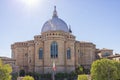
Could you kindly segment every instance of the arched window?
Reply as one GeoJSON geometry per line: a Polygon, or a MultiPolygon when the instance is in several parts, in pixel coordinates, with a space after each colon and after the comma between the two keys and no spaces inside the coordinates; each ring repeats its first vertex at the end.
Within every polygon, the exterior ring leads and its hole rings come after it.
{"type": "Polygon", "coordinates": [[[71,49],[69,47],[67,50],[67,59],[71,59],[71,49]]]}
{"type": "Polygon", "coordinates": [[[58,46],[57,42],[52,42],[51,46],[50,50],[51,48],[51,58],[57,58],[58,56],[58,46]]]}
{"type": "Polygon", "coordinates": [[[43,59],[43,49],[41,47],[39,50],[39,59],[43,59]]]}

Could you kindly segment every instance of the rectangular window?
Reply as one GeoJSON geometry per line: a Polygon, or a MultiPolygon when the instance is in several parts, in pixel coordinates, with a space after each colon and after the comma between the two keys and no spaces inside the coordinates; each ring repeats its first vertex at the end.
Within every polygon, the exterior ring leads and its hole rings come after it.
{"type": "Polygon", "coordinates": [[[58,47],[57,42],[52,42],[50,50],[51,50],[51,58],[57,58],[58,56],[58,47]]]}
{"type": "Polygon", "coordinates": [[[69,48],[67,51],[67,59],[71,59],[71,50],[69,48]]]}
{"type": "Polygon", "coordinates": [[[39,52],[39,59],[43,59],[43,49],[40,49],[39,52]]]}

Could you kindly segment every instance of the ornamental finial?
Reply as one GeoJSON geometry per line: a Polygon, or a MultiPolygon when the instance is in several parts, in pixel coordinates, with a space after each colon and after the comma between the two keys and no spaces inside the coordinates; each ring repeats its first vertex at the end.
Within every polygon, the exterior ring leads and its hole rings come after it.
{"type": "Polygon", "coordinates": [[[57,15],[56,6],[54,6],[53,17],[59,17],[57,15]]]}

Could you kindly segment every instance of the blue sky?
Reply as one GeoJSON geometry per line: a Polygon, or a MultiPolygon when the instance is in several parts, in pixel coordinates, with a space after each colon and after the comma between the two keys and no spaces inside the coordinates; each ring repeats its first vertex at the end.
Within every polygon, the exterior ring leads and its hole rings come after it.
{"type": "Polygon", "coordinates": [[[0,0],[0,47],[0,56],[6,56],[10,57],[11,55],[11,47],[10,47],[14,42],[18,42],[30,40],[34,39],[34,36],[37,35],[41,34],[41,29],[44,23],[52,17],[52,16],[54,5],[58,6],[57,7],[58,14],[59,18],[63,19],[69,26],[70,24],[74,35],[76,36],[76,40],[83,41],[93,42],[96,46],[98,48],[106,48],[113,49],[115,53],[120,53],[120,4],[120,0],[39,0],[39,2],[35,5],[32,6],[28,5],[25,3],[20,2],[20,0],[0,0]]]}

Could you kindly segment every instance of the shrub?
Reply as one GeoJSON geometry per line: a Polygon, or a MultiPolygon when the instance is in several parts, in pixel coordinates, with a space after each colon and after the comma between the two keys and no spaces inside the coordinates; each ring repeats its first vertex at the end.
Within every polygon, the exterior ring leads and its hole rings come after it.
{"type": "Polygon", "coordinates": [[[88,80],[88,79],[87,75],[78,75],[78,76],[77,80],[88,80]]]}
{"type": "Polygon", "coordinates": [[[39,80],[41,77],[42,76],[38,73],[34,72],[29,72],[25,74],[33,77],[34,77],[35,80],[39,80]]]}
{"type": "Polygon", "coordinates": [[[26,76],[22,79],[25,80],[34,80],[34,78],[30,76],[26,76]]]}
{"type": "Polygon", "coordinates": [[[25,75],[25,70],[20,70],[19,72],[19,76],[22,77],[26,76],[25,75]]]}

